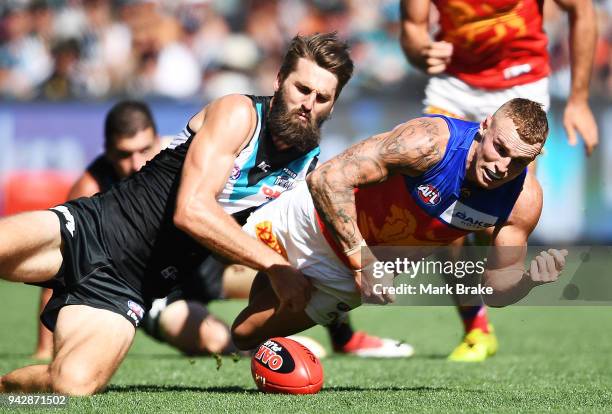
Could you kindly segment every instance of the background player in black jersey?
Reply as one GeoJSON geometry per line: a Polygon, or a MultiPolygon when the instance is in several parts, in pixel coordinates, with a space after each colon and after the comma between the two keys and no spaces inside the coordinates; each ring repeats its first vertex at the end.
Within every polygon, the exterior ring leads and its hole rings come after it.
{"type": "MultiPolygon", "coordinates": [[[[189,269],[189,264],[215,251],[230,260],[266,273],[279,300],[279,307],[296,311],[304,308],[309,299],[310,285],[306,278],[279,253],[270,253],[268,247],[244,233],[238,223],[227,211],[220,194],[235,185],[235,161],[254,140],[275,155],[245,172],[250,180],[268,177],[270,172],[285,173],[286,164],[277,165],[279,159],[292,160],[307,168],[320,137],[320,126],[329,115],[342,88],[350,78],[353,67],[346,44],[330,34],[293,38],[275,82],[275,97],[271,100],[231,94],[213,101],[188,122],[190,136],[156,156],[147,166],[109,191],[90,198],[81,198],[49,210],[24,213],[0,219],[0,277],[9,281],[54,285],[54,294],[43,314],[44,321],[54,328],[54,357],[49,365],[34,365],[16,370],[0,378],[0,391],[50,391],[74,395],[89,395],[104,388],[130,348],[136,330],[153,296],[166,294],[189,269]],[[262,104],[267,116],[260,116],[262,104]]],[[[255,193],[265,203],[267,194],[264,188],[256,187],[255,193]]]]}

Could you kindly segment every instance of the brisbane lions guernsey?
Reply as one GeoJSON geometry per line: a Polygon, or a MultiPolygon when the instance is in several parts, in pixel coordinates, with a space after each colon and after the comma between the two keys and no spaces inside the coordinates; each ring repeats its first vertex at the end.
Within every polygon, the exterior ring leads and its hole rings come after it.
{"type": "Polygon", "coordinates": [[[547,38],[543,29],[542,0],[433,0],[440,14],[440,30],[436,39],[448,41],[454,45],[453,54],[447,73],[454,76],[475,87],[496,90],[533,82],[548,76],[550,70],[548,61],[547,38]]]}
{"type": "MultiPolygon", "coordinates": [[[[526,170],[516,178],[495,189],[487,190],[465,179],[467,155],[478,132],[479,124],[451,118],[440,115],[430,115],[445,119],[450,131],[450,136],[444,156],[437,164],[418,177],[399,175],[392,176],[385,182],[354,190],[359,229],[368,246],[433,246],[446,245],[456,239],[469,233],[497,225],[506,221],[522,189],[526,174],[526,170]]],[[[327,229],[323,226],[323,233],[333,249],[344,259],[338,246],[327,229]]]]}
{"type": "MultiPolygon", "coordinates": [[[[145,165],[139,172],[115,185],[110,191],[95,196],[100,210],[102,225],[100,229],[104,243],[120,274],[135,288],[143,288],[146,294],[152,297],[162,297],[183,278],[188,277],[210,252],[186,234],[176,228],[173,221],[176,201],[184,159],[196,134],[187,126],[173,141],[170,146],[145,165]]],[[[249,96],[257,115],[257,126],[247,145],[236,157],[232,171],[223,189],[217,198],[218,203],[242,225],[251,212],[290,189],[307,175],[316,165],[320,151],[318,146],[306,153],[295,150],[278,151],[273,143],[266,124],[271,97],[249,96]]]]}

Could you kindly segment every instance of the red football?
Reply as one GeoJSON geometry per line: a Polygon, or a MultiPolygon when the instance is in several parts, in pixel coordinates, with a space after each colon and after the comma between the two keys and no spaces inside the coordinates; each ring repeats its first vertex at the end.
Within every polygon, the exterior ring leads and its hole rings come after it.
{"type": "Polygon", "coordinates": [[[282,337],[274,337],[261,344],[252,358],[251,365],[251,372],[256,384],[261,391],[272,393],[303,394],[313,394],[319,392],[323,383],[323,371],[319,360],[308,348],[293,340],[282,337]]]}

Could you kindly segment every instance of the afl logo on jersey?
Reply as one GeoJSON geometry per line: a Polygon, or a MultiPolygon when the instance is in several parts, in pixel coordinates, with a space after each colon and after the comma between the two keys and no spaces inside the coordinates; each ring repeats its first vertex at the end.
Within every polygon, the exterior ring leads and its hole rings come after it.
{"type": "Polygon", "coordinates": [[[241,173],[241,170],[239,166],[238,165],[234,165],[231,173],[229,178],[231,179],[229,180],[236,180],[240,177],[241,173]]]}
{"type": "Polygon", "coordinates": [[[441,200],[441,196],[439,190],[434,186],[430,184],[423,184],[417,187],[418,194],[421,201],[426,204],[433,206],[437,205],[441,200]]]}

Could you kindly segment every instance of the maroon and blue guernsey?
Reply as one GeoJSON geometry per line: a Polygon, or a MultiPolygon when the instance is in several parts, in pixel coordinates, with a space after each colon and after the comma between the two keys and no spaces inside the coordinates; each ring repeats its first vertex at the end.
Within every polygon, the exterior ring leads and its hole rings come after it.
{"type": "MultiPolygon", "coordinates": [[[[466,179],[466,162],[469,150],[478,132],[479,124],[451,118],[440,115],[431,116],[444,118],[449,128],[450,136],[445,153],[441,161],[417,178],[403,175],[393,175],[385,182],[354,190],[359,228],[368,246],[426,246],[447,245],[452,241],[469,233],[501,224],[507,220],[522,189],[527,170],[513,180],[495,189],[484,189],[466,179]]],[[[341,251],[321,221],[319,220],[324,234],[336,252],[341,251]]]]}

